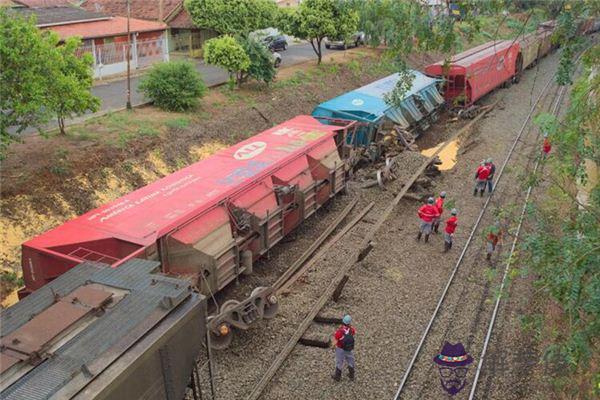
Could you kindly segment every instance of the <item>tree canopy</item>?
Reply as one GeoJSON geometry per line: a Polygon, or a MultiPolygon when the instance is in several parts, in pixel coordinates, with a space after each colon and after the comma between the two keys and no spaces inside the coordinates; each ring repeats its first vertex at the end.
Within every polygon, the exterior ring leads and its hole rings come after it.
{"type": "Polygon", "coordinates": [[[79,56],[75,53],[80,43],[80,39],[76,38],[69,38],[62,44],[56,47],[59,57],[57,57],[57,71],[50,83],[48,95],[49,95],[49,108],[53,110],[57,118],[59,128],[61,133],[65,135],[65,118],[71,118],[75,115],[82,115],[89,111],[94,112],[99,109],[100,99],[92,95],[91,90],[93,82],[93,69],[92,71],[93,59],[90,53],[79,56]]]}
{"type": "Polygon", "coordinates": [[[91,56],[77,57],[75,51],[81,41],[73,37],[61,44],[56,33],[40,31],[36,26],[34,18],[27,20],[0,8],[0,91],[0,156],[10,142],[18,139],[18,135],[31,126],[41,131],[42,126],[48,122],[52,116],[57,116],[60,130],[64,133],[64,119],[74,114],[79,115],[89,111],[94,111],[98,108],[99,100],[92,96],[90,91],[92,83],[91,56]]]}
{"type": "Polygon", "coordinates": [[[14,134],[18,134],[31,126],[36,127],[48,122],[52,111],[47,107],[48,88],[52,80],[52,67],[57,59],[55,48],[59,39],[53,35],[44,35],[37,29],[33,20],[28,21],[8,14],[4,9],[0,8],[0,65],[0,135],[2,148],[6,147],[9,143],[17,138],[14,134]]]}
{"type": "Polygon", "coordinates": [[[208,40],[205,44],[204,56],[206,63],[222,67],[230,73],[230,85],[232,85],[234,75],[236,76],[238,84],[241,84],[242,76],[243,72],[247,71],[250,66],[250,58],[240,43],[233,37],[229,35],[226,35],[208,40]]]}
{"type": "Polygon", "coordinates": [[[193,21],[197,26],[211,29],[221,34],[239,35],[246,36],[251,32],[273,26],[278,9],[273,0],[185,0],[185,6],[189,13],[193,21]]]}
{"type": "Polygon", "coordinates": [[[281,10],[278,22],[278,28],[284,32],[295,37],[309,41],[318,58],[319,65],[322,59],[322,42],[324,38],[341,39],[345,39],[357,31],[359,18],[358,13],[354,8],[350,2],[343,0],[305,0],[295,9],[281,10]]]}

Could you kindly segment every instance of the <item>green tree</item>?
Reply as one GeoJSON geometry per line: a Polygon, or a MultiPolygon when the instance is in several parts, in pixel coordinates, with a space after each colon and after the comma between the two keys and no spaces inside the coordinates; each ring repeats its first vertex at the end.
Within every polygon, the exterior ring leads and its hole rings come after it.
{"type": "Polygon", "coordinates": [[[234,77],[238,84],[241,85],[244,72],[246,72],[250,66],[250,58],[240,43],[233,37],[229,35],[225,35],[220,37],[211,39],[205,43],[204,52],[205,61],[209,64],[218,66],[226,69],[229,73],[229,82],[231,88],[234,83],[234,77]]]}
{"type": "Polygon", "coordinates": [[[598,167],[600,163],[600,134],[598,128],[600,121],[600,46],[596,45],[585,52],[583,59],[583,75],[574,82],[566,111],[562,120],[551,114],[540,114],[534,121],[549,135],[553,148],[550,158],[544,161],[545,165],[531,181],[537,183],[544,192],[538,203],[531,207],[530,220],[533,231],[527,235],[523,255],[523,265],[529,265],[535,274],[535,284],[543,296],[549,299],[559,313],[555,318],[544,321],[544,331],[554,332],[549,337],[544,361],[553,364],[559,363],[569,367],[564,372],[569,381],[562,392],[570,398],[596,398],[600,387],[600,377],[598,363],[600,328],[600,203],[600,183],[598,179],[598,167]]]}
{"type": "Polygon", "coordinates": [[[51,110],[47,107],[48,95],[48,88],[54,76],[54,69],[57,58],[55,47],[58,42],[56,35],[42,33],[35,27],[35,20],[26,20],[15,15],[0,7],[0,155],[11,142],[18,139],[18,135],[29,127],[39,127],[50,120],[51,110]]]}
{"type": "Polygon", "coordinates": [[[162,109],[179,112],[189,110],[198,105],[198,100],[206,94],[207,88],[199,73],[196,69],[194,64],[188,61],[173,61],[155,64],[149,72],[140,83],[139,90],[143,92],[145,96],[152,100],[154,104],[162,109]]]}
{"type": "Polygon", "coordinates": [[[240,38],[238,40],[249,58],[250,64],[246,72],[242,76],[242,81],[245,81],[248,77],[253,78],[260,82],[268,84],[274,80],[276,75],[276,70],[274,66],[274,59],[272,54],[264,44],[254,39],[240,38]]]}
{"type": "Polygon", "coordinates": [[[69,38],[55,49],[58,55],[56,73],[50,83],[48,89],[49,100],[47,106],[56,115],[60,133],[65,135],[65,119],[82,115],[88,112],[94,112],[98,110],[100,105],[100,99],[92,95],[91,90],[93,82],[93,57],[88,53],[78,56],[76,51],[81,42],[79,38],[69,38]]]}
{"type": "Polygon", "coordinates": [[[277,11],[277,6],[273,0],[185,0],[185,6],[195,24],[200,27],[211,29],[221,34],[238,35],[246,36],[251,32],[273,26],[274,21],[277,11]]]}
{"type": "Polygon", "coordinates": [[[338,39],[344,39],[356,32],[358,25],[358,13],[352,6],[352,4],[344,0],[305,0],[299,4],[298,9],[288,9],[280,11],[280,15],[278,21],[279,29],[286,33],[301,39],[307,40],[311,45],[317,56],[319,65],[322,60],[322,42],[326,37],[338,39]]]}

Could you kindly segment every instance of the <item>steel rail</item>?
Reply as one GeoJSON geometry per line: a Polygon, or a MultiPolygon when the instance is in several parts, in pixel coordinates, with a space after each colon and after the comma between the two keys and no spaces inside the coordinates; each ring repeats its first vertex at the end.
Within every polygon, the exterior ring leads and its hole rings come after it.
{"type": "MultiPolygon", "coordinates": [[[[514,237],[506,264],[501,284],[487,332],[482,350],[480,356],[474,379],[469,396],[469,400],[473,400],[482,368],[484,363],[486,353],[490,341],[497,316],[501,299],[506,282],[507,277],[519,237],[526,211],[533,188],[531,184],[528,188],[521,212],[518,225],[514,237]]],[[[557,114],[558,105],[562,103],[562,96],[564,95],[566,87],[563,86],[557,98],[552,111],[552,114],[557,114]]],[[[538,158],[534,167],[533,174],[536,174],[541,158],[538,158]]]]}
{"type": "Polygon", "coordinates": [[[394,400],[398,400],[407,382],[414,365],[420,353],[437,315],[444,301],[448,291],[471,243],[490,202],[496,192],[497,185],[503,175],[505,168],[510,160],[515,149],[522,135],[538,104],[546,92],[546,91],[554,79],[555,73],[551,77],[543,88],[530,110],[513,142],[508,154],[499,171],[498,176],[494,184],[494,191],[487,198],[480,212],[453,270],[439,299],[435,309],[406,370],[402,380],[394,397],[394,400]]]}
{"type": "Polygon", "coordinates": [[[346,259],[337,274],[329,284],[287,343],[253,389],[251,393],[245,398],[248,400],[257,400],[273,377],[292,351],[298,341],[311,324],[314,318],[330,298],[338,284],[342,280],[344,275],[350,271],[354,265],[361,261],[365,250],[371,248],[372,241],[379,230],[414,183],[427,167],[435,158],[450,142],[471,129],[475,124],[479,120],[489,112],[498,102],[497,100],[491,107],[485,110],[463,127],[455,134],[450,138],[425,161],[420,166],[407,181],[401,190],[392,200],[383,211],[372,228],[367,232],[358,246],[350,250],[346,259]]]}

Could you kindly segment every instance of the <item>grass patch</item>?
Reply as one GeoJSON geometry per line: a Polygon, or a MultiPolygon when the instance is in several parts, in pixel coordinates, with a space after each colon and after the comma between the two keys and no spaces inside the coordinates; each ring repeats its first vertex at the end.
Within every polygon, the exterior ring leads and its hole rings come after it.
{"type": "Polygon", "coordinates": [[[309,81],[310,75],[302,71],[298,71],[290,78],[275,82],[272,86],[275,89],[290,88],[297,87],[309,81]]]}
{"type": "Polygon", "coordinates": [[[50,172],[55,175],[60,176],[65,176],[69,174],[71,167],[69,162],[67,158],[69,151],[63,148],[60,148],[55,151],[52,164],[50,167],[50,172]]]}
{"type": "Polygon", "coordinates": [[[168,128],[175,129],[182,129],[188,127],[190,124],[190,118],[186,117],[178,117],[166,121],[165,124],[168,128]]]}
{"type": "Polygon", "coordinates": [[[0,276],[0,281],[13,287],[19,287],[24,286],[24,281],[22,277],[19,277],[17,273],[13,271],[1,271],[0,276]]]}

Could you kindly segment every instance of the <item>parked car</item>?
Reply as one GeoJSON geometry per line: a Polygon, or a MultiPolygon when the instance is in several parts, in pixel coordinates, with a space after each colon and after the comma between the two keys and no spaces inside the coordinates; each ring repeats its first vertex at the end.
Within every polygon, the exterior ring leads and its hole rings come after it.
{"type": "Polygon", "coordinates": [[[263,39],[263,43],[272,51],[287,50],[288,46],[287,40],[286,40],[285,36],[281,35],[270,35],[272,36],[267,36],[263,39]]]}
{"type": "Polygon", "coordinates": [[[333,39],[325,38],[325,48],[329,49],[333,47],[346,49],[351,46],[357,47],[365,44],[365,32],[357,32],[347,38],[341,39],[333,39]]]}

